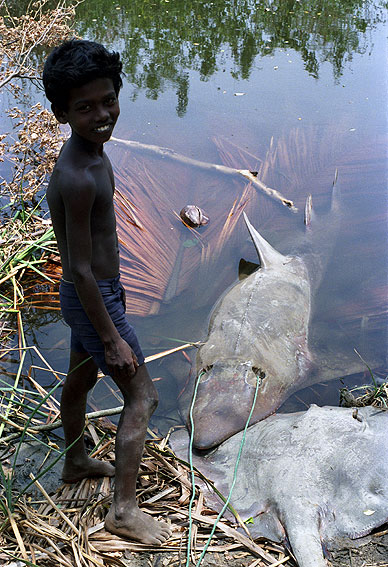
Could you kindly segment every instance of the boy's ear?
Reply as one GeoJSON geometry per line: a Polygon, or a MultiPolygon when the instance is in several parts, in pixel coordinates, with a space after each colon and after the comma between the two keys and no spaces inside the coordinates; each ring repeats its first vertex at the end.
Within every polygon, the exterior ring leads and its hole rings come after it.
{"type": "Polygon", "coordinates": [[[68,123],[67,112],[64,110],[53,105],[51,107],[54,114],[59,123],[64,124],[68,123]]]}

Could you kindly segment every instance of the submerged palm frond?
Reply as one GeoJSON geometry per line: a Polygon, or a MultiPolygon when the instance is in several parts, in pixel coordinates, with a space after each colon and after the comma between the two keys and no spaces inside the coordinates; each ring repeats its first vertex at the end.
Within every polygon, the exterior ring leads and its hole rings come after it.
{"type": "MultiPolygon", "coordinates": [[[[121,271],[123,283],[126,289],[131,313],[142,316],[158,313],[162,304],[170,302],[172,298],[188,288],[204,261],[209,262],[213,256],[219,254],[222,246],[233,231],[247,199],[248,190],[243,191],[243,195],[237,198],[231,209],[222,210],[222,204],[214,198],[220,195],[221,187],[217,187],[212,194],[207,193],[208,204],[204,208],[211,218],[209,225],[204,229],[195,230],[183,224],[176,213],[185,203],[196,202],[204,202],[206,193],[202,188],[191,189],[192,181],[182,166],[174,167],[172,175],[156,169],[153,163],[145,163],[131,156],[126,160],[119,156],[115,156],[116,197],[115,198],[119,241],[121,246],[121,271]]],[[[209,183],[209,179],[205,174],[203,183],[209,183]]]]}

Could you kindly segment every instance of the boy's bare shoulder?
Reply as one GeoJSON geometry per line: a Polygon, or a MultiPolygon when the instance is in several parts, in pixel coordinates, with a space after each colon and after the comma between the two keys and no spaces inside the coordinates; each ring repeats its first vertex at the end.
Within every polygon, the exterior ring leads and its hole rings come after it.
{"type": "Polygon", "coordinates": [[[47,191],[47,199],[55,195],[60,196],[64,200],[84,198],[94,193],[96,189],[96,178],[88,164],[84,164],[67,159],[62,152],[59,157],[52,173],[47,191]]]}

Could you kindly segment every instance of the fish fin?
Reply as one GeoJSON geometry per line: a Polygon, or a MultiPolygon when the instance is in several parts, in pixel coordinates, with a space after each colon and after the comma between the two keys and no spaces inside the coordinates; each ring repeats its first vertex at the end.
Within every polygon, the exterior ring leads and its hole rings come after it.
{"type": "Polygon", "coordinates": [[[271,511],[267,511],[251,518],[247,526],[252,539],[264,538],[276,543],[282,543],[286,542],[286,536],[285,531],[277,516],[271,511]]]}
{"type": "Polygon", "coordinates": [[[336,169],[332,186],[331,206],[329,212],[322,214],[316,214],[313,207],[311,194],[307,197],[305,207],[304,215],[305,233],[297,248],[296,246],[297,253],[302,255],[303,259],[308,267],[312,291],[316,292],[320,285],[327,268],[330,259],[332,258],[339,231],[342,209],[340,185],[338,181],[338,171],[336,169]]]}
{"type": "Polygon", "coordinates": [[[331,213],[338,213],[338,212],[340,208],[340,201],[341,197],[340,188],[339,184],[337,183],[338,179],[338,169],[336,168],[332,187],[331,206],[331,213]]]}
{"type": "Polygon", "coordinates": [[[239,280],[242,280],[246,278],[256,271],[256,270],[260,268],[260,264],[254,263],[241,258],[239,264],[239,271],[238,269],[239,276],[239,280]]]}
{"type": "Polygon", "coordinates": [[[252,225],[249,221],[247,216],[244,211],[243,215],[245,222],[249,232],[254,244],[259,257],[261,267],[265,269],[275,265],[282,265],[287,261],[287,257],[280,253],[269,244],[259,233],[252,225]]]}
{"type": "Polygon", "coordinates": [[[304,525],[298,524],[293,524],[291,529],[287,529],[287,534],[293,554],[299,567],[311,567],[312,565],[315,567],[327,567],[327,563],[324,557],[323,549],[318,530],[318,525],[315,527],[313,522],[308,522],[304,525]]]}

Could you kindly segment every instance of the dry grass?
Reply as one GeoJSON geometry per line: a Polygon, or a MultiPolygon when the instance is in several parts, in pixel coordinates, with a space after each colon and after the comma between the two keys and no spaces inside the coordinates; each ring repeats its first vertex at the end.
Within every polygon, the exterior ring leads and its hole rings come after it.
{"type": "MultiPolygon", "coordinates": [[[[54,494],[48,494],[41,479],[32,480],[35,489],[33,497],[8,490],[3,477],[3,486],[0,496],[0,561],[2,565],[29,565],[43,567],[75,567],[129,566],[139,552],[166,554],[162,565],[185,565],[188,542],[188,506],[192,489],[188,464],[177,458],[167,446],[168,438],[161,439],[151,432],[153,439],[146,442],[137,485],[137,498],[143,511],[171,523],[173,534],[163,546],[149,546],[115,537],[104,529],[104,519],[111,503],[113,487],[112,479],[87,479],[75,484],[61,484],[54,494]]],[[[247,560],[250,567],[262,567],[266,565],[294,565],[282,547],[265,541],[255,542],[240,528],[237,519],[234,523],[221,519],[207,551],[231,561],[235,553],[247,560]]],[[[32,425],[44,421],[55,420],[58,415],[58,401],[31,378],[33,367],[28,372],[31,388],[16,388],[12,410],[3,422],[7,430],[19,433],[26,415],[21,403],[30,408],[38,407],[41,415],[35,414],[32,425]]],[[[192,514],[194,521],[191,533],[191,564],[195,565],[206,543],[217,516],[216,512],[207,506],[200,489],[196,486],[196,495],[192,514]]],[[[86,435],[93,447],[92,456],[113,462],[116,426],[105,417],[87,421],[86,435]]],[[[17,445],[7,443],[0,446],[7,449],[2,459],[3,475],[13,473],[7,466],[17,445]]],[[[48,458],[56,446],[47,438],[40,441],[46,444],[48,458]]],[[[42,368],[52,372],[42,357],[42,368]]],[[[4,393],[0,413],[5,414],[4,393]]],[[[60,375],[53,376],[59,384],[60,375]]]]}
{"type": "Polygon", "coordinates": [[[0,19],[0,89],[8,90],[12,97],[14,106],[6,112],[12,122],[12,131],[0,134],[0,160],[8,163],[7,178],[0,178],[0,196],[5,204],[0,210],[0,283],[1,287],[0,304],[0,326],[1,340],[6,341],[10,331],[10,313],[18,313],[25,302],[27,294],[24,283],[31,284],[31,273],[39,281],[53,284],[53,279],[42,271],[48,257],[57,251],[50,220],[46,218],[43,204],[45,185],[55,163],[59,148],[64,139],[53,115],[39,103],[26,106],[25,93],[20,84],[20,79],[28,79],[35,82],[40,76],[35,53],[37,48],[52,46],[74,34],[68,24],[74,16],[76,3],[59,2],[54,8],[47,0],[40,0],[29,3],[24,14],[19,17],[14,16],[7,0],[0,0],[2,15],[0,19]]]}
{"type": "Polygon", "coordinates": [[[378,408],[388,409],[388,380],[385,376],[386,381],[377,386],[376,382],[372,385],[367,385],[354,388],[350,390],[346,388],[341,389],[340,394],[340,405],[344,407],[363,407],[371,405],[378,408]]]}
{"type": "MultiPolygon", "coordinates": [[[[34,370],[39,369],[50,373],[58,388],[63,377],[50,367],[35,347],[34,352],[41,360],[41,365],[31,366],[27,373],[18,372],[13,387],[3,388],[0,406],[2,418],[0,445],[2,452],[1,464],[2,488],[0,494],[0,561],[3,566],[16,560],[22,564],[56,567],[60,565],[72,567],[77,566],[127,565],[128,554],[138,552],[164,552],[175,561],[184,563],[188,539],[188,505],[191,493],[189,465],[176,457],[167,447],[167,438],[161,439],[151,432],[153,439],[146,443],[138,479],[137,495],[141,508],[152,516],[165,519],[172,524],[173,535],[164,546],[149,546],[121,539],[104,530],[104,519],[111,502],[113,488],[111,479],[88,479],[75,484],[61,484],[55,494],[47,494],[43,481],[36,473],[30,479],[35,489],[33,497],[19,493],[13,487],[15,471],[14,460],[20,445],[14,440],[10,444],[10,435],[33,439],[43,444],[47,453],[41,468],[50,468],[55,454],[56,461],[61,455],[55,441],[36,432],[37,425],[54,423],[59,415],[59,407],[53,391],[47,391],[33,379],[34,370]]],[[[258,544],[236,529],[237,525],[221,520],[208,551],[223,553],[241,550],[259,566],[276,563],[288,565],[287,559],[281,547],[270,544],[258,544]]],[[[85,433],[93,447],[92,456],[109,461],[113,461],[116,426],[105,417],[88,420],[85,433]]],[[[194,522],[191,545],[193,562],[199,557],[218,514],[206,506],[201,491],[197,488],[193,514],[194,522]]],[[[20,355],[26,349],[8,349],[1,352],[1,358],[20,355]]]]}
{"type": "MultiPolygon", "coordinates": [[[[146,444],[138,480],[137,494],[142,510],[158,518],[163,518],[172,524],[173,534],[169,541],[162,546],[150,546],[124,540],[111,534],[104,529],[103,521],[111,502],[112,488],[110,479],[94,480],[88,479],[74,485],[63,484],[54,495],[49,496],[39,482],[34,483],[42,495],[39,500],[23,499],[18,502],[12,514],[3,515],[3,525],[1,533],[2,547],[0,558],[4,563],[11,558],[21,558],[34,564],[55,566],[59,564],[71,567],[77,566],[126,565],[125,557],[130,552],[164,552],[175,555],[184,562],[188,533],[187,524],[189,495],[191,490],[188,466],[180,461],[166,448],[163,439],[146,444]]],[[[262,558],[255,565],[267,565],[282,559],[282,564],[288,565],[281,547],[260,545],[238,532],[229,523],[221,521],[209,550],[224,553],[239,549],[247,549],[252,556],[262,558]]],[[[193,561],[203,548],[217,515],[205,505],[201,493],[197,494],[194,508],[195,528],[193,532],[193,561]]],[[[109,461],[113,458],[114,442],[111,438],[96,455],[109,461]]],[[[97,428],[93,427],[94,433],[98,438],[97,428]]]]}

